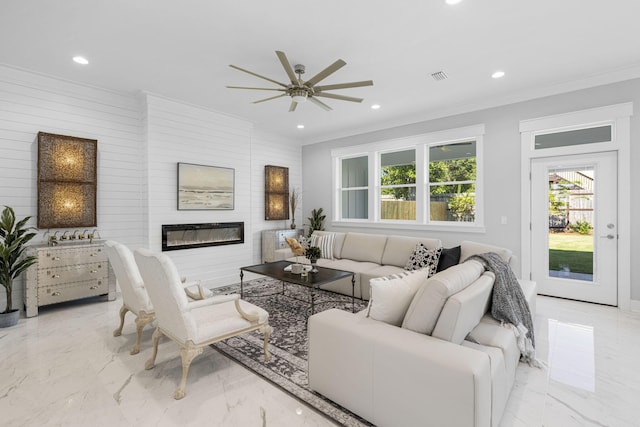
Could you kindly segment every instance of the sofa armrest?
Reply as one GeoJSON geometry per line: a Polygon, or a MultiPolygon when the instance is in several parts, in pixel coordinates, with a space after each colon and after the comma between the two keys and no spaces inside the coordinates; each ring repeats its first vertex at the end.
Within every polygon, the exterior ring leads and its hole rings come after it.
{"type": "Polygon", "coordinates": [[[309,317],[309,387],[381,427],[421,425],[428,419],[430,425],[464,426],[485,427],[491,424],[491,384],[490,361],[487,355],[475,350],[370,319],[361,314],[353,314],[333,309],[309,317]]]}

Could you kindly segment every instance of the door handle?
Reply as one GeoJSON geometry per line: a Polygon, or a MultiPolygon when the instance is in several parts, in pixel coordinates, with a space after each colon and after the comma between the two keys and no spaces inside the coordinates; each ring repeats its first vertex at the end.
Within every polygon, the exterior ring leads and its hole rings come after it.
{"type": "Polygon", "coordinates": [[[600,236],[600,238],[605,238],[611,240],[615,238],[616,237],[612,234],[609,234],[605,236],[600,236]]]}

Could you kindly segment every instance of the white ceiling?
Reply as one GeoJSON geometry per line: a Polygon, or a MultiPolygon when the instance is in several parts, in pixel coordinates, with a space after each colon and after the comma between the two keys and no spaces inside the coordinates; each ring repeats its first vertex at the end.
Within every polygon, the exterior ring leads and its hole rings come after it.
{"type": "Polygon", "coordinates": [[[640,2],[636,0],[468,0],[451,7],[442,0],[328,0],[311,2],[304,0],[179,0],[0,0],[0,63],[75,81],[126,92],[147,91],[253,121],[256,130],[309,143],[462,112],[640,76],[640,2]],[[375,86],[338,90],[333,93],[365,98],[361,104],[323,98],[335,110],[327,112],[308,102],[289,113],[289,99],[283,98],[255,105],[250,102],[267,97],[271,92],[232,90],[225,85],[271,87],[270,83],[228,67],[230,63],[285,83],[287,78],[274,51],[283,50],[291,62],[305,64],[308,79],[340,57],[347,65],[322,82],[328,84],[372,79],[375,86]],[[84,55],[91,63],[83,67],[70,61],[74,55],[84,55]],[[443,70],[450,78],[436,82],[429,74],[443,70]],[[507,72],[505,78],[494,80],[489,76],[498,68],[507,72]],[[377,111],[370,108],[375,102],[383,107],[377,111]]]}

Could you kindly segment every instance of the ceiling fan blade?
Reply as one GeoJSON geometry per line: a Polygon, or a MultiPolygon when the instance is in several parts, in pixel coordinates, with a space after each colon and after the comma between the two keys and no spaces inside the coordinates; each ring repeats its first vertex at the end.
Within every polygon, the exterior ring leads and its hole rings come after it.
{"type": "Polygon", "coordinates": [[[295,73],[288,60],[285,53],[281,51],[276,51],[276,53],[292,84],[297,86],[298,85],[298,81],[296,77],[295,73]]]}
{"type": "Polygon", "coordinates": [[[274,91],[286,91],[286,89],[268,88],[251,87],[231,86],[226,86],[226,88],[241,89],[259,90],[274,91]]]}
{"type": "Polygon", "coordinates": [[[249,74],[254,76],[271,82],[281,86],[285,88],[288,86],[284,84],[269,78],[250,71],[244,69],[234,65],[229,64],[230,67],[235,69],[249,74]]]}
{"type": "Polygon", "coordinates": [[[331,107],[314,97],[316,96],[311,96],[307,98],[309,101],[314,103],[320,107],[327,111],[331,111],[332,109],[331,107]]]}
{"type": "Polygon", "coordinates": [[[346,65],[346,62],[341,59],[339,59],[317,74],[309,80],[305,82],[307,86],[312,86],[324,79],[335,72],[339,69],[346,65]]]}
{"type": "Polygon", "coordinates": [[[295,111],[296,108],[298,104],[296,101],[292,100],[289,110],[289,112],[291,112],[295,111]]]}
{"type": "Polygon", "coordinates": [[[341,100],[354,102],[358,102],[359,103],[363,101],[363,98],[358,98],[345,96],[336,94],[326,93],[315,93],[314,96],[323,97],[341,100]]]}
{"type": "Polygon", "coordinates": [[[367,86],[373,86],[373,80],[369,80],[367,81],[363,81],[347,83],[335,84],[322,86],[318,86],[314,87],[315,92],[321,91],[339,89],[367,86]]]}
{"type": "Polygon", "coordinates": [[[271,100],[286,96],[288,95],[285,93],[283,94],[277,95],[275,96],[260,100],[252,102],[255,104],[271,100]]]}

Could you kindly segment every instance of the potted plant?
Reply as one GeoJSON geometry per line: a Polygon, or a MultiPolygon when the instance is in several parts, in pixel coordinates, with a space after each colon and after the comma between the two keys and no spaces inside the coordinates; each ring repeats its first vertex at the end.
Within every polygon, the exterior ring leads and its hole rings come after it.
{"type": "Polygon", "coordinates": [[[309,246],[305,251],[305,255],[309,260],[312,266],[312,268],[311,272],[313,273],[317,273],[318,271],[316,267],[317,260],[321,257],[321,251],[319,247],[315,246],[309,246]]]}
{"type": "Polygon", "coordinates": [[[311,217],[308,218],[309,224],[309,229],[308,236],[311,237],[313,231],[317,230],[321,231],[324,230],[324,221],[326,217],[323,213],[323,208],[319,208],[311,210],[311,217]]]}
{"type": "Polygon", "coordinates": [[[29,231],[34,227],[26,227],[25,225],[31,217],[27,217],[21,220],[16,223],[15,213],[11,207],[5,206],[0,217],[0,284],[5,288],[6,296],[6,306],[4,311],[0,312],[0,327],[6,327],[15,325],[19,317],[19,309],[13,309],[12,301],[13,281],[17,278],[28,268],[36,262],[37,258],[34,256],[24,256],[26,245],[37,233],[29,231]]]}

